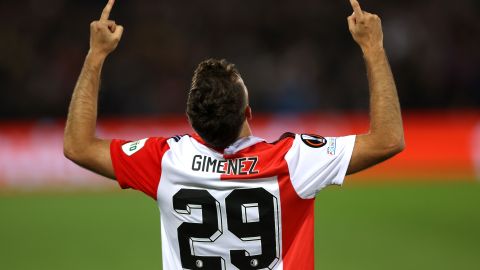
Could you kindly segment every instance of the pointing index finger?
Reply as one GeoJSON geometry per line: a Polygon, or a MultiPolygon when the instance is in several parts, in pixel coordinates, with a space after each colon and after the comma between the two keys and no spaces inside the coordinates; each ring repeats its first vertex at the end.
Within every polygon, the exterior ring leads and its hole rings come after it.
{"type": "Polygon", "coordinates": [[[362,16],[363,13],[360,6],[359,2],[356,0],[350,0],[350,2],[356,16],[362,16]]]}
{"type": "Polygon", "coordinates": [[[109,0],[107,4],[103,10],[100,19],[100,21],[105,21],[109,19],[110,13],[115,2],[115,0],[109,0]]]}

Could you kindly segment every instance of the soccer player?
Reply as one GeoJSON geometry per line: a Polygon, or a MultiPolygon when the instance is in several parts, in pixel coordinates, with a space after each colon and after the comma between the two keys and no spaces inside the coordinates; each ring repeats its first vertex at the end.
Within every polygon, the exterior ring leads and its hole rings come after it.
{"type": "Polygon", "coordinates": [[[99,20],[91,23],[90,48],[73,94],[69,110],[64,139],[64,152],[67,158],[92,171],[116,180],[121,187],[139,190],[156,200],[161,214],[163,269],[267,269],[302,270],[314,268],[314,198],[320,190],[330,185],[341,185],[346,174],[352,174],[392,157],[404,149],[404,139],[400,108],[394,81],[384,49],[381,22],[378,16],[361,10],[358,0],[350,0],[354,13],[347,18],[351,34],[362,50],[367,68],[370,93],[370,131],[366,135],[324,138],[318,135],[285,133],[276,142],[270,143],[252,135],[249,123],[252,114],[248,99],[248,91],[237,69],[225,60],[207,60],[199,64],[194,73],[186,109],[188,120],[195,134],[171,137],[153,137],[131,142],[117,139],[109,140],[97,138],[95,134],[99,85],[102,66],[106,58],[116,47],[122,36],[123,27],[108,19],[115,0],[109,0],[99,20]]]}

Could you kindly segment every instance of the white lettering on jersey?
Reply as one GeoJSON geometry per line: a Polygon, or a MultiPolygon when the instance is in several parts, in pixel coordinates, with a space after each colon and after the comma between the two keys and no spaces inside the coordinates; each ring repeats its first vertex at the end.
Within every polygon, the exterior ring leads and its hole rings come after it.
{"type": "Polygon", "coordinates": [[[145,143],[146,142],[148,138],[146,138],[140,140],[124,144],[122,147],[123,152],[127,155],[130,156],[137,152],[144,147],[145,143]]]}

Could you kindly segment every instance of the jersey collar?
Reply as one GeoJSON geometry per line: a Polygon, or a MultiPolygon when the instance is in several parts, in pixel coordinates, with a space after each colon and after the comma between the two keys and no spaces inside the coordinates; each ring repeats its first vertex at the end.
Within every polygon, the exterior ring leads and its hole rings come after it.
{"type": "Polygon", "coordinates": [[[252,136],[246,136],[248,137],[243,137],[239,139],[224,150],[224,154],[227,155],[232,155],[240,151],[258,143],[261,142],[266,141],[263,139],[258,137],[252,136]]]}
{"type": "Polygon", "coordinates": [[[225,149],[221,149],[213,148],[206,143],[197,133],[195,133],[191,135],[195,140],[204,145],[216,151],[225,155],[232,155],[240,151],[265,140],[261,138],[253,136],[249,136],[240,138],[232,144],[226,148],[225,149]]]}

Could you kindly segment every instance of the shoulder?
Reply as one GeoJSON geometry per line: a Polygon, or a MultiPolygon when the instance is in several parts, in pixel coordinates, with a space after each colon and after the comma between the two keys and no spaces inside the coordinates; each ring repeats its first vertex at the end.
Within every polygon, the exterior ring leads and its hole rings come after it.
{"type": "Polygon", "coordinates": [[[306,146],[310,148],[321,148],[326,145],[328,140],[324,137],[316,134],[306,133],[298,134],[290,132],[286,132],[280,136],[280,138],[270,144],[282,147],[281,146],[289,145],[290,147],[299,146],[306,146]]]}
{"type": "Polygon", "coordinates": [[[274,144],[273,145],[284,143],[292,140],[295,139],[296,135],[295,133],[289,132],[285,132],[275,141],[270,144],[274,144]]]}
{"type": "Polygon", "coordinates": [[[276,157],[282,157],[289,151],[292,146],[296,136],[296,134],[290,132],[286,132],[280,136],[276,141],[270,142],[262,141],[253,145],[249,147],[244,150],[240,151],[240,153],[250,152],[251,154],[256,152],[262,155],[266,155],[271,158],[276,157]]]}
{"type": "Polygon", "coordinates": [[[127,156],[132,156],[137,154],[137,153],[157,151],[163,152],[167,150],[174,144],[180,143],[183,138],[191,138],[191,135],[187,134],[177,135],[169,137],[150,137],[137,140],[133,141],[129,140],[113,139],[111,142],[111,150],[118,150],[114,152],[120,152],[127,156]]]}

